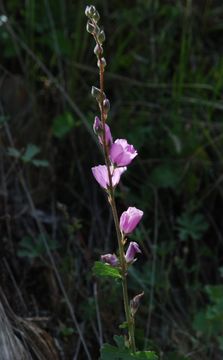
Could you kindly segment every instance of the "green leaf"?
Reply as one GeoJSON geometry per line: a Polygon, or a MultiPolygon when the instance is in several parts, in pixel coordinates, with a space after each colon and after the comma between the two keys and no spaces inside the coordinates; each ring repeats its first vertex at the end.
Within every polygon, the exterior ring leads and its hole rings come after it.
{"type": "Polygon", "coordinates": [[[0,125],[2,125],[8,121],[9,119],[9,117],[4,115],[0,115],[0,125]]]}
{"type": "Polygon", "coordinates": [[[125,348],[118,348],[108,344],[104,344],[101,349],[101,355],[100,360],[131,360],[135,359],[144,360],[158,360],[157,356],[154,352],[150,351],[137,351],[135,354],[131,353],[129,349],[125,348]]]}
{"type": "MultiPolygon", "coordinates": [[[[32,259],[40,257],[45,255],[46,251],[43,240],[43,235],[40,234],[36,239],[34,239],[30,236],[26,236],[20,241],[19,245],[18,256],[21,257],[26,257],[30,259],[32,259]]],[[[59,246],[59,244],[54,240],[47,237],[46,237],[45,241],[46,240],[48,244],[49,249],[53,251],[54,250],[56,250],[59,246]]]]}
{"type": "Polygon", "coordinates": [[[24,154],[21,157],[21,152],[15,148],[8,148],[8,155],[18,159],[20,158],[24,163],[32,163],[34,166],[39,167],[45,167],[49,166],[49,162],[46,160],[34,159],[35,156],[40,153],[40,148],[34,144],[28,144],[24,154]]]}
{"type": "Polygon", "coordinates": [[[20,151],[15,148],[10,148],[12,147],[8,148],[8,152],[7,150],[9,156],[11,156],[15,158],[20,158],[21,154],[20,151]]]}
{"type": "Polygon", "coordinates": [[[120,329],[124,329],[128,328],[128,324],[125,320],[125,322],[121,323],[119,326],[120,329]]]}
{"type": "Polygon", "coordinates": [[[104,344],[101,349],[101,356],[99,360],[131,360],[135,359],[148,360],[158,360],[158,359],[154,352],[150,351],[137,351],[134,355],[129,348],[125,346],[125,339],[123,336],[119,336],[115,335],[114,338],[115,343],[116,341],[117,347],[109,344],[104,344]]]}
{"type": "Polygon", "coordinates": [[[118,348],[123,349],[125,348],[125,338],[122,336],[114,335],[114,340],[115,342],[118,347],[118,348]]]}
{"type": "Polygon", "coordinates": [[[20,241],[19,245],[18,256],[21,257],[36,258],[40,256],[41,254],[41,248],[35,243],[31,237],[25,237],[20,241]]]}
{"type": "Polygon", "coordinates": [[[33,259],[38,257],[39,255],[40,254],[36,253],[33,251],[28,250],[24,249],[25,250],[18,250],[17,254],[18,256],[19,257],[24,258],[28,258],[33,259]]]}
{"type": "Polygon", "coordinates": [[[202,214],[198,213],[196,214],[192,213],[184,212],[177,220],[178,225],[177,228],[179,232],[179,236],[181,240],[185,241],[189,239],[190,237],[195,240],[199,240],[207,229],[208,229],[209,225],[202,214]]]}
{"type": "Polygon", "coordinates": [[[151,180],[154,185],[160,188],[171,188],[175,189],[178,184],[180,180],[180,175],[178,169],[175,168],[167,164],[162,165],[158,166],[152,171],[150,178],[151,176],[151,180]]]}
{"type": "Polygon", "coordinates": [[[94,275],[101,277],[106,277],[121,278],[121,275],[118,269],[108,264],[101,262],[97,261],[94,263],[93,270],[94,275]]]}
{"type": "Polygon", "coordinates": [[[132,356],[134,357],[133,358],[137,359],[146,360],[158,360],[158,358],[156,354],[152,351],[140,351],[135,353],[137,354],[132,356]]]}
{"type": "Polygon", "coordinates": [[[47,160],[43,160],[35,159],[33,161],[32,159],[32,164],[37,167],[47,167],[49,166],[49,162],[47,160]]]}
{"type": "Polygon", "coordinates": [[[101,349],[101,355],[100,360],[130,360],[134,359],[130,353],[128,349],[121,349],[108,344],[104,344],[101,349]]]}
{"type": "Polygon", "coordinates": [[[52,129],[53,135],[59,138],[61,138],[65,136],[75,125],[75,121],[71,113],[67,112],[63,114],[59,116],[58,116],[54,119],[52,129]]]}
{"type": "Polygon", "coordinates": [[[74,328],[70,327],[68,327],[64,326],[64,327],[60,329],[60,335],[64,337],[68,337],[74,334],[75,332],[74,328]]]}
{"type": "Polygon", "coordinates": [[[167,352],[169,353],[165,354],[165,360],[188,360],[188,358],[186,358],[186,357],[175,352],[167,352]]]}
{"type": "Polygon", "coordinates": [[[40,148],[34,144],[28,144],[25,152],[23,156],[22,155],[22,160],[25,162],[30,162],[39,152],[40,154],[40,148]]]}
{"type": "Polygon", "coordinates": [[[205,290],[209,296],[211,301],[215,303],[217,303],[222,302],[223,298],[223,285],[207,285],[205,288],[205,290]]]}

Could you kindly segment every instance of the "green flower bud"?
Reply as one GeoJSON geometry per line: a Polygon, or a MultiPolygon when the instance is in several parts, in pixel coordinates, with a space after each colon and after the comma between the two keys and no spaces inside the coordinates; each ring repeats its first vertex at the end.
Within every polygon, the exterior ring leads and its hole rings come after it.
{"type": "Polygon", "coordinates": [[[102,91],[98,88],[94,86],[92,86],[91,92],[92,96],[96,98],[96,97],[100,96],[101,92],[102,91]]]}
{"type": "Polygon", "coordinates": [[[88,6],[87,6],[85,10],[85,15],[91,19],[93,19],[96,23],[100,18],[100,16],[98,12],[94,6],[92,5],[88,6]]]}
{"type": "Polygon", "coordinates": [[[100,32],[100,29],[98,25],[96,23],[95,25],[95,32],[96,36],[98,36],[100,32]]]}
{"type": "Polygon", "coordinates": [[[94,49],[94,52],[97,57],[99,57],[99,55],[103,53],[103,49],[104,48],[100,47],[97,43],[94,49]]]}
{"type": "Polygon", "coordinates": [[[98,20],[99,22],[100,16],[97,10],[96,10],[94,14],[93,13],[92,18],[97,24],[98,20]]]}
{"type": "Polygon", "coordinates": [[[93,34],[95,31],[95,26],[89,21],[88,20],[86,27],[87,32],[90,32],[88,33],[93,34]]]}
{"type": "Polygon", "coordinates": [[[95,6],[91,5],[90,4],[88,11],[90,17],[93,18],[94,14],[95,14],[96,10],[95,6]]]}
{"type": "Polygon", "coordinates": [[[98,41],[101,46],[105,40],[105,34],[104,30],[101,30],[99,34],[97,36],[98,41]]]}
{"type": "Polygon", "coordinates": [[[105,93],[102,93],[101,90],[94,86],[92,86],[91,93],[92,96],[99,102],[105,99],[106,98],[105,93]]]}

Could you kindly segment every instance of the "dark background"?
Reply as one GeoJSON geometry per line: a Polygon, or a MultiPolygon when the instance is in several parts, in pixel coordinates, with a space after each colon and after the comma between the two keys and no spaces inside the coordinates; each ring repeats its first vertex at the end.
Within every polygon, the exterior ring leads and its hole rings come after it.
{"type": "MultiPolygon", "coordinates": [[[[107,63],[105,82],[106,93],[111,103],[109,122],[114,138],[126,138],[140,153],[123,177],[117,192],[119,214],[129,206],[136,206],[145,212],[142,223],[130,239],[140,242],[143,253],[129,273],[129,284],[131,297],[143,290],[145,294],[137,314],[136,335],[138,348],[143,348],[146,339],[147,347],[156,351],[162,360],[221,359],[223,347],[223,287],[222,282],[223,268],[222,189],[223,137],[222,129],[223,91],[223,8],[222,1],[165,1],[151,0],[125,1],[105,0],[92,3],[98,8],[106,35],[104,50],[107,63]]],[[[22,317],[48,317],[44,327],[56,339],[61,357],[65,359],[86,359],[76,324],[76,319],[93,360],[98,358],[100,344],[106,341],[112,343],[113,334],[123,333],[117,326],[123,321],[121,287],[110,280],[102,281],[92,276],[91,269],[95,260],[103,253],[116,251],[116,241],[112,218],[104,194],[92,177],[91,167],[104,162],[92,128],[94,116],[99,114],[97,105],[90,94],[91,85],[99,86],[93,38],[86,32],[85,1],[46,0],[0,1],[0,146],[0,176],[1,286],[14,312],[22,317]]]]}

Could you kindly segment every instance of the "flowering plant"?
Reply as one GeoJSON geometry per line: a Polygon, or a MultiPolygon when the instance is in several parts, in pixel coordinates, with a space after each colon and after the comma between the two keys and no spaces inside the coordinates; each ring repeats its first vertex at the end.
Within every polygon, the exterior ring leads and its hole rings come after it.
{"type": "Polygon", "coordinates": [[[153,360],[157,358],[154,353],[145,351],[141,352],[136,349],[134,332],[135,328],[134,319],[135,314],[139,306],[139,302],[144,293],[136,295],[130,302],[128,293],[127,280],[128,269],[136,260],[136,254],[141,252],[139,244],[131,241],[125,250],[128,240],[127,236],[132,233],[141,220],[144,212],[134,207],[130,207],[120,215],[120,220],[118,215],[115,198],[115,189],[120,181],[122,175],[133,160],[138,154],[133,145],[129,144],[126,139],[118,139],[114,141],[111,132],[110,128],[106,122],[107,120],[110,107],[110,103],[104,91],[104,74],[106,63],[103,53],[103,44],[105,40],[105,34],[98,24],[100,16],[95,7],[91,5],[86,7],[85,13],[88,18],[87,27],[87,31],[93,35],[96,44],[94,51],[97,58],[97,65],[99,69],[100,85],[100,89],[93,86],[91,92],[98,104],[100,111],[100,118],[96,115],[93,126],[93,129],[103,150],[105,164],[92,167],[92,172],[94,177],[98,183],[106,192],[108,196],[108,201],[111,207],[117,236],[118,250],[117,254],[105,254],[101,255],[101,261],[95,263],[94,268],[94,274],[101,276],[109,276],[120,279],[122,283],[123,295],[123,299],[128,335],[122,350],[123,358],[120,354],[120,351],[109,345],[104,345],[101,351],[101,360],[108,359],[107,354],[111,352],[115,357],[109,357],[109,359],[117,359],[114,354],[118,351],[118,359],[130,359],[136,358],[153,360]]]}

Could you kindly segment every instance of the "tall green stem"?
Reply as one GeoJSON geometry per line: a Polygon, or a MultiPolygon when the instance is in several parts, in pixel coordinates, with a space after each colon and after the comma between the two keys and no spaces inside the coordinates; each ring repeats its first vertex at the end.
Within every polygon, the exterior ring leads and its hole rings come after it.
{"type": "Polygon", "coordinates": [[[134,320],[132,316],[130,311],[128,291],[127,286],[127,265],[125,260],[124,247],[124,239],[122,235],[119,227],[119,223],[116,205],[114,194],[114,189],[112,183],[112,176],[110,166],[109,154],[108,147],[106,140],[105,124],[107,115],[104,110],[103,98],[104,88],[104,66],[102,60],[102,47],[98,42],[96,37],[95,39],[97,44],[99,48],[99,54],[98,58],[99,62],[100,87],[101,97],[99,104],[101,114],[102,128],[103,149],[104,153],[105,161],[108,173],[109,181],[108,196],[111,207],[115,225],[118,243],[119,252],[121,269],[122,277],[122,281],[123,297],[126,320],[128,328],[129,341],[132,352],[135,353],[136,350],[134,332],[134,320]]]}
{"type": "Polygon", "coordinates": [[[112,211],[117,235],[119,248],[120,261],[122,273],[122,281],[123,297],[126,319],[128,326],[129,340],[130,346],[133,352],[137,351],[136,350],[134,332],[134,320],[130,312],[129,301],[127,285],[127,270],[125,258],[124,253],[124,240],[120,232],[116,205],[113,191],[112,191],[110,204],[111,204],[112,211]]]}

